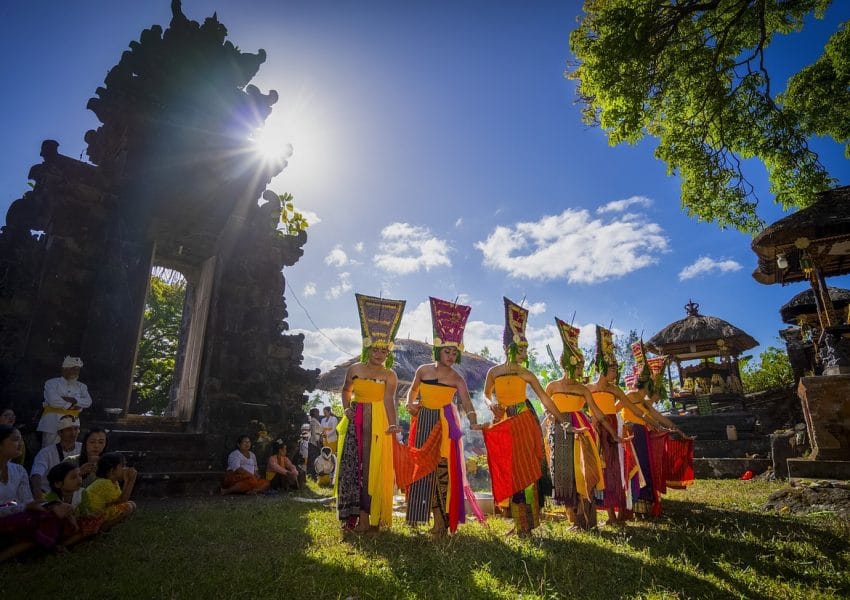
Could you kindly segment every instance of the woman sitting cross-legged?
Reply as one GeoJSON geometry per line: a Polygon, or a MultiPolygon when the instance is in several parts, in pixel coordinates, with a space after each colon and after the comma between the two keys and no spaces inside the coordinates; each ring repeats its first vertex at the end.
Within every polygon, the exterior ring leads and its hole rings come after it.
{"type": "Polygon", "coordinates": [[[44,501],[34,501],[25,469],[12,461],[21,454],[23,446],[22,438],[18,430],[8,425],[0,425],[0,562],[37,546],[47,549],[55,548],[63,529],[65,520],[71,517],[73,510],[72,505],[62,502],[49,503],[44,501]]]}
{"type": "Polygon", "coordinates": [[[266,470],[266,475],[272,489],[282,490],[286,491],[293,490],[300,490],[302,486],[302,480],[307,476],[302,473],[300,478],[298,469],[288,457],[287,448],[286,444],[281,440],[276,440],[272,446],[272,454],[268,460],[266,470]]]}
{"type": "Polygon", "coordinates": [[[251,450],[251,438],[247,435],[241,435],[237,441],[237,449],[230,453],[228,460],[227,469],[220,492],[223,495],[237,493],[256,494],[266,491],[270,484],[269,480],[258,478],[258,468],[256,456],[251,450]]]}
{"type": "Polygon", "coordinates": [[[83,518],[93,520],[84,523],[85,534],[107,530],[118,523],[132,516],[136,509],[135,503],[130,500],[137,476],[137,470],[126,467],[123,455],[117,452],[109,452],[99,458],[96,473],[96,480],[83,490],[80,513],[83,518]]]}

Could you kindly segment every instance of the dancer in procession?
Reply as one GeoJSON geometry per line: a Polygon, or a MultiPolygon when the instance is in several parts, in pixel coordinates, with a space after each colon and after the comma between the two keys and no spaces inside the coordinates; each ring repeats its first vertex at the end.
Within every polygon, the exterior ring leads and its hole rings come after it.
{"type": "Polygon", "coordinates": [[[599,450],[603,462],[604,490],[601,496],[601,505],[608,511],[608,524],[620,524],[632,518],[633,496],[630,481],[636,477],[638,487],[643,476],[638,464],[628,431],[624,430],[621,410],[627,410],[641,416],[654,427],[658,427],[657,423],[634,405],[617,384],[619,377],[618,365],[614,351],[613,336],[610,330],[597,325],[596,330],[597,338],[595,368],[598,374],[597,380],[588,386],[597,405],[611,429],[617,431],[617,437],[611,435],[608,428],[603,427],[602,420],[595,425],[599,436],[599,450]]]}
{"type": "Polygon", "coordinates": [[[344,416],[338,427],[341,444],[337,466],[336,490],[338,518],[342,521],[343,532],[356,532],[377,531],[378,526],[391,526],[394,481],[393,468],[393,436],[400,431],[397,421],[395,398],[398,379],[391,367],[394,361],[392,352],[394,341],[406,302],[355,294],[361,326],[363,344],[360,363],[351,366],[347,371],[341,394],[344,416]]]}
{"type": "Polygon", "coordinates": [[[466,477],[460,414],[453,400],[459,399],[471,429],[481,429],[464,379],[452,366],[460,362],[463,349],[463,333],[471,308],[466,306],[431,297],[430,301],[433,329],[433,355],[435,362],[422,365],[418,368],[407,396],[407,409],[413,417],[408,445],[420,451],[417,478],[407,489],[407,522],[412,525],[427,523],[431,512],[434,516],[434,523],[431,533],[435,538],[443,536],[448,532],[455,532],[459,524],[465,521],[464,499],[468,501],[478,519],[483,522],[483,517],[466,477]]]}
{"type": "Polygon", "coordinates": [[[565,507],[575,529],[586,530],[594,528],[597,524],[594,493],[604,490],[602,467],[598,446],[598,436],[592,424],[597,423],[613,439],[622,441],[616,430],[607,420],[596,404],[588,388],[579,380],[584,370],[584,356],[578,344],[580,330],[555,317],[556,325],[563,341],[563,351],[560,358],[560,364],[564,371],[562,378],[549,383],[546,392],[560,411],[570,419],[575,433],[566,432],[548,414],[544,428],[547,444],[547,456],[553,487],[553,503],[565,507]]]}
{"type": "Polygon", "coordinates": [[[644,475],[644,485],[635,492],[634,513],[641,516],[659,516],[661,512],[661,494],[667,490],[663,474],[663,465],[666,442],[670,432],[674,432],[689,440],[687,435],[652,405],[663,395],[663,369],[666,364],[667,357],[647,358],[642,340],[632,344],[632,353],[635,359],[634,371],[632,379],[634,388],[626,394],[638,412],[626,409],[623,414],[625,420],[629,425],[633,439],[633,444],[640,467],[644,475]],[[654,422],[654,426],[647,424],[648,419],[654,422]]]}
{"type": "Polygon", "coordinates": [[[505,362],[490,369],[486,377],[484,391],[495,417],[493,426],[483,430],[493,487],[494,502],[503,507],[507,505],[514,522],[514,532],[522,537],[530,536],[534,528],[539,524],[541,500],[538,483],[542,474],[543,446],[539,420],[530,401],[526,399],[526,386],[530,386],[552,418],[569,433],[574,431],[569,419],[564,417],[543,389],[536,376],[526,368],[528,347],[525,331],[529,311],[504,297],[505,310],[504,349],[506,357],[505,362]]]}

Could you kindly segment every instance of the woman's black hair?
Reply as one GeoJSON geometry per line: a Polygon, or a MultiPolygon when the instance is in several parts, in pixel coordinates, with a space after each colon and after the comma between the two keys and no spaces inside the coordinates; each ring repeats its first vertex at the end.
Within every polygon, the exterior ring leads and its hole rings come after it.
{"type": "Polygon", "coordinates": [[[272,450],[272,455],[276,455],[281,449],[287,449],[288,451],[288,445],[284,442],[283,442],[276,441],[272,443],[271,452],[272,450]]]}
{"type": "Polygon", "coordinates": [[[46,476],[50,490],[59,493],[59,491],[56,487],[58,483],[60,486],[66,477],[70,472],[78,467],[73,461],[63,461],[50,468],[46,476]]]}
{"type": "Polygon", "coordinates": [[[315,407],[310,409],[309,414],[310,417],[319,416],[321,414],[318,408],[315,407]]]}
{"type": "Polygon", "coordinates": [[[7,438],[11,436],[16,429],[16,427],[9,425],[2,424],[4,425],[0,425],[0,444],[7,438]]]}
{"type": "Polygon", "coordinates": [[[107,478],[110,471],[115,468],[125,464],[124,456],[118,452],[108,452],[100,456],[97,464],[96,477],[101,478],[107,478]]]}
{"type": "Polygon", "coordinates": [[[246,434],[245,434],[238,436],[236,443],[237,449],[239,445],[244,439],[251,441],[251,436],[246,434]]]}
{"type": "Polygon", "coordinates": [[[106,443],[102,452],[101,455],[105,453],[108,447],[108,437],[107,432],[105,429],[98,427],[94,427],[86,433],[82,440],[82,448],[79,457],[78,464],[81,465],[88,463],[89,461],[86,444],[90,436],[95,433],[104,433],[106,439],[106,443]]]}

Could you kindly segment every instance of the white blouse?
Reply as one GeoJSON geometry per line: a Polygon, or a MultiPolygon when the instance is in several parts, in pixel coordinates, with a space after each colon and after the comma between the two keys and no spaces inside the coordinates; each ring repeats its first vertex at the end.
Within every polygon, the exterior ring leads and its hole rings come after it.
{"type": "Polygon", "coordinates": [[[249,452],[249,456],[245,457],[238,449],[230,453],[228,459],[227,470],[234,471],[241,469],[253,475],[257,476],[257,460],[255,455],[253,452],[249,452]]]}

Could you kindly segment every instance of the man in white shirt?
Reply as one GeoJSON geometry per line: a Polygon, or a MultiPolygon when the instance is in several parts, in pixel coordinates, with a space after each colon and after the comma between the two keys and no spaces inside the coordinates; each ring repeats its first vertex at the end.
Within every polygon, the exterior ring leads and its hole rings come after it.
{"type": "Polygon", "coordinates": [[[78,420],[71,415],[63,415],[58,421],[57,425],[59,442],[55,444],[43,447],[36,455],[31,470],[30,483],[34,499],[41,499],[49,490],[46,474],[52,467],[69,458],[79,456],[82,446],[77,440],[80,429],[78,420]]]}
{"type": "Polygon", "coordinates": [[[61,377],[54,378],[45,382],[44,391],[43,411],[36,430],[42,433],[42,448],[54,445],[58,442],[57,425],[61,417],[68,416],[78,419],[82,410],[91,406],[92,400],[85,385],[77,380],[83,363],[79,357],[66,356],[61,367],[61,377]]]}
{"type": "Polygon", "coordinates": [[[333,414],[330,406],[325,406],[323,409],[324,415],[321,422],[324,438],[324,446],[330,448],[334,456],[338,450],[338,436],[336,428],[339,421],[337,417],[333,414]]]}

